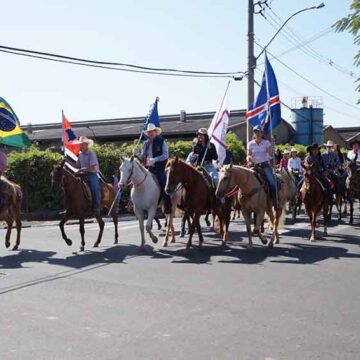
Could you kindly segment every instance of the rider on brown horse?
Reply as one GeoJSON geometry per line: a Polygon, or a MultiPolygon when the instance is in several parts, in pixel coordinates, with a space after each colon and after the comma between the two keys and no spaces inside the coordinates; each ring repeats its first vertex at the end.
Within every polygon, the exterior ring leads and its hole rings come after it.
{"type": "Polygon", "coordinates": [[[93,140],[86,138],[88,137],[83,136],[76,141],[76,143],[80,144],[80,151],[76,165],[79,170],[79,174],[84,175],[90,187],[92,199],[92,205],[94,214],[98,214],[100,211],[100,205],[101,197],[99,180],[98,175],[99,169],[99,165],[95,151],[88,149],[93,146],[93,140]]]}
{"type": "MultiPolygon", "coordinates": [[[[7,166],[7,158],[5,153],[1,151],[0,152],[0,177],[2,176],[7,166]]],[[[3,201],[2,188],[2,182],[0,178],[0,211],[2,210],[4,199],[3,201]]]]}

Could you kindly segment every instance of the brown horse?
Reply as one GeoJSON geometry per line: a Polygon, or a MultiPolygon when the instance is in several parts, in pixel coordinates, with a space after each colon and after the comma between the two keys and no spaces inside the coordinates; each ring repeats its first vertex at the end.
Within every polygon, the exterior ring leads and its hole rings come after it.
{"type": "Polygon", "coordinates": [[[11,233],[14,221],[15,221],[17,232],[16,244],[14,245],[13,250],[17,250],[20,244],[20,238],[22,226],[21,220],[20,216],[21,214],[22,192],[20,186],[10,181],[3,176],[1,178],[2,185],[1,183],[1,195],[3,198],[3,205],[2,209],[0,213],[0,218],[7,223],[7,230],[5,240],[5,244],[6,248],[10,247],[10,241],[11,233]]]}
{"type": "Polygon", "coordinates": [[[325,192],[322,185],[320,180],[314,175],[313,170],[314,165],[306,165],[302,164],[305,170],[304,177],[304,182],[301,188],[300,193],[303,204],[304,203],[307,214],[308,214],[311,226],[311,235],[310,240],[315,242],[315,233],[318,215],[320,214],[321,210],[323,210],[324,222],[324,235],[327,236],[327,229],[329,218],[329,196],[325,192]]]}
{"type": "MultiPolygon", "coordinates": [[[[64,239],[67,245],[71,246],[72,242],[65,233],[64,226],[67,221],[72,218],[79,218],[81,241],[80,251],[84,251],[85,245],[84,234],[85,236],[85,230],[84,223],[86,218],[93,216],[91,203],[87,194],[81,179],[77,177],[65,167],[65,161],[62,161],[60,165],[54,166],[51,175],[52,189],[57,190],[61,185],[64,195],[66,212],[59,224],[63,239],[64,239]]],[[[110,184],[101,183],[101,211],[105,208],[110,209],[111,205],[114,200],[116,195],[113,186],[110,184]]],[[[100,228],[97,240],[94,245],[94,247],[98,247],[101,241],[104,227],[104,223],[101,212],[95,216],[100,228]]],[[[115,228],[115,239],[114,244],[118,244],[118,221],[116,211],[116,206],[113,206],[111,214],[115,228]]]]}
{"type": "Polygon", "coordinates": [[[349,202],[350,208],[350,217],[349,224],[353,225],[353,221],[354,203],[356,199],[360,199],[360,171],[358,170],[357,170],[355,161],[353,161],[348,163],[347,168],[348,176],[346,180],[346,188],[347,198],[349,202]]]}
{"type": "Polygon", "coordinates": [[[220,233],[225,243],[226,239],[224,217],[224,212],[216,199],[213,191],[207,183],[202,173],[190,165],[176,157],[168,160],[167,167],[167,181],[165,191],[171,196],[176,190],[179,183],[181,183],[185,189],[184,202],[185,212],[192,218],[187,245],[187,249],[191,248],[193,235],[196,228],[199,238],[199,247],[201,247],[203,242],[203,237],[200,225],[200,216],[210,209],[219,218],[220,226],[220,233]]]}
{"type": "Polygon", "coordinates": [[[283,224],[285,213],[285,209],[287,197],[287,189],[284,185],[279,192],[279,202],[280,206],[277,211],[273,211],[272,201],[265,191],[264,186],[260,182],[253,170],[240,166],[234,166],[231,164],[222,167],[219,174],[219,183],[217,188],[216,195],[220,198],[226,197],[226,194],[231,193],[236,186],[240,190],[237,194],[242,213],[245,220],[249,243],[247,248],[252,248],[253,244],[252,242],[251,217],[252,213],[256,213],[256,221],[253,233],[258,235],[263,244],[267,244],[267,240],[261,233],[260,228],[264,218],[265,211],[269,217],[270,222],[273,226],[273,232],[269,247],[273,247],[273,244],[279,242],[278,228],[283,224]]]}

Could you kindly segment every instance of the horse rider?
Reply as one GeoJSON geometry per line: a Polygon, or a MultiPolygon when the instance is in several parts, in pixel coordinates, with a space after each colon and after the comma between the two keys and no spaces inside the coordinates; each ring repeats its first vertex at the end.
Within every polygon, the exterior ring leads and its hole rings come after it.
{"type": "MultiPolygon", "coordinates": [[[[0,177],[2,176],[7,167],[7,158],[6,154],[2,151],[0,151],[0,177]]],[[[3,206],[3,202],[4,202],[3,198],[2,189],[2,181],[0,178],[0,211],[2,210],[3,206]]]]}
{"type": "Polygon", "coordinates": [[[197,132],[197,137],[198,141],[194,148],[191,162],[195,161],[194,162],[198,165],[202,165],[204,169],[208,172],[211,177],[213,182],[214,188],[216,188],[218,184],[218,172],[213,163],[213,161],[218,161],[218,156],[216,148],[214,144],[210,142],[207,129],[205,128],[200,128],[197,132]]]}
{"type": "Polygon", "coordinates": [[[85,179],[87,180],[90,187],[92,198],[92,210],[95,215],[100,212],[100,207],[101,197],[99,179],[98,175],[99,171],[99,165],[97,157],[95,152],[90,149],[94,144],[93,140],[90,139],[82,135],[79,139],[72,142],[75,144],[80,144],[80,151],[76,165],[79,170],[78,174],[84,175],[85,179]]]}
{"type": "Polygon", "coordinates": [[[349,151],[347,155],[348,160],[353,161],[355,162],[357,170],[360,171],[360,141],[358,140],[356,140],[350,143],[350,147],[353,149],[349,151]]]}
{"type": "Polygon", "coordinates": [[[287,170],[288,166],[289,157],[290,155],[290,151],[286,149],[286,150],[283,151],[283,156],[281,160],[280,159],[279,167],[280,169],[284,169],[287,170]]]}
{"type": "Polygon", "coordinates": [[[276,184],[276,179],[272,169],[270,165],[270,162],[273,156],[273,151],[272,144],[268,140],[263,138],[263,130],[260,125],[256,125],[253,129],[253,140],[247,144],[247,159],[248,163],[252,164],[261,168],[265,176],[270,189],[270,193],[275,209],[278,209],[279,205],[278,202],[276,184]]]}
{"type": "MultiPolygon", "coordinates": [[[[326,150],[321,155],[323,159],[325,171],[325,174],[329,177],[334,180],[335,184],[335,186],[338,186],[340,181],[342,177],[342,175],[340,175],[340,171],[342,166],[340,162],[339,158],[335,151],[335,146],[337,145],[332,142],[334,141],[328,140],[326,144],[324,144],[326,150]]],[[[346,172],[345,175],[346,177],[346,172]]]]}
{"type": "MultiPolygon", "coordinates": [[[[313,169],[315,174],[320,181],[328,196],[331,197],[331,193],[330,184],[329,180],[326,177],[324,173],[325,169],[324,161],[320,153],[320,148],[318,144],[312,144],[314,145],[308,146],[306,150],[308,154],[304,161],[305,166],[313,165],[313,169]]],[[[304,181],[304,177],[298,182],[298,191],[300,191],[304,181]]]]}
{"type": "Polygon", "coordinates": [[[196,166],[197,158],[192,155],[194,155],[194,151],[196,144],[197,146],[198,139],[199,138],[195,137],[192,142],[192,149],[190,153],[188,155],[186,159],[186,163],[190,164],[194,166],[196,166]]]}
{"type": "Polygon", "coordinates": [[[167,160],[169,156],[168,146],[166,142],[161,135],[162,129],[151,122],[147,126],[146,130],[143,131],[148,139],[143,143],[141,152],[137,149],[134,150],[134,155],[139,158],[152,174],[154,174],[158,181],[161,190],[160,197],[164,200],[165,213],[171,213],[171,200],[168,194],[166,194],[164,190],[166,185],[166,179],[165,168],[167,160]]]}
{"type": "Polygon", "coordinates": [[[301,160],[299,156],[298,155],[298,151],[296,148],[292,148],[290,151],[290,157],[288,161],[288,171],[300,176],[303,172],[303,169],[301,164],[301,160]]]}

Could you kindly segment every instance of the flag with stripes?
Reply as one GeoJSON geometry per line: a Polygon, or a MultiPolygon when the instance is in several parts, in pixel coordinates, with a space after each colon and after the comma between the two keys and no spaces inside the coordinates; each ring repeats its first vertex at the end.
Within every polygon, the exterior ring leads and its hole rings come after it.
{"type": "Polygon", "coordinates": [[[228,127],[230,114],[228,103],[228,97],[226,92],[225,97],[219,110],[214,116],[208,130],[209,137],[211,142],[215,145],[218,155],[218,162],[222,165],[225,159],[227,146],[226,143],[226,135],[228,127]]]}
{"type": "Polygon", "coordinates": [[[273,129],[281,123],[281,108],[278,85],[274,71],[265,53],[265,68],[259,93],[254,103],[250,105],[246,115],[246,118],[252,126],[260,125],[263,127],[265,136],[266,135],[270,134],[272,129],[273,129]]]}
{"type": "Polygon", "coordinates": [[[64,153],[66,160],[66,164],[68,168],[74,172],[78,170],[73,166],[77,161],[80,150],[80,144],[74,144],[73,141],[78,139],[73,129],[71,124],[63,112],[62,116],[63,128],[63,145],[64,153]]]}

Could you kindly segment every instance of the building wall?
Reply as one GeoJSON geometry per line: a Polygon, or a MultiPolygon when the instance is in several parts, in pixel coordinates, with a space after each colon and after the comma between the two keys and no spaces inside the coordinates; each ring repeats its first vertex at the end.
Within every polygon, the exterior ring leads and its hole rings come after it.
{"type": "Polygon", "coordinates": [[[342,137],[337,131],[336,129],[335,129],[331,126],[327,126],[324,130],[324,140],[325,144],[328,140],[331,140],[342,147],[346,147],[346,143],[344,139],[342,137]]]}

